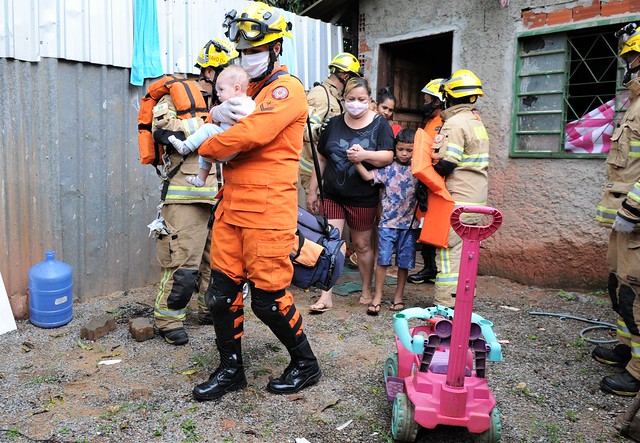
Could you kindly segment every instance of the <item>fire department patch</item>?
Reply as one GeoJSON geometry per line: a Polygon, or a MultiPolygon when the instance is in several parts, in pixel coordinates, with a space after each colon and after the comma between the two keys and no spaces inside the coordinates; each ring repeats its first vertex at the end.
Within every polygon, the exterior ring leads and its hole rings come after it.
{"type": "Polygon", "coordinates": [[[289,93],[289,92],[287,88],[283,86],[279,86],[272,91],[272,97],[278,100],[282,100],[288,97],[289,93]]]}
{"type": "Polygon", "coordinates": [[[444,135],[442,134],[437,134],[434,139],[434,144],[438,144],[442,142],[444,139],[444,135]]]}

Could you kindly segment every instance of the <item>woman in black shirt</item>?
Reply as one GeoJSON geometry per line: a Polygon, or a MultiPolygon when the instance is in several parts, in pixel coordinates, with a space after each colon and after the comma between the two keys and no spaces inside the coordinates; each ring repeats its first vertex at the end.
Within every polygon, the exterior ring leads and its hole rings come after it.
{"type": "MultiPolygon", "coordinates": [[[[374,254],[371,241],[379,199],[379,189],[362,179],[353,164],[360,162],[369,170],[387,165],[392,162],[394,141],[392,129],[386,120],[370,109],[371,90],[365,78],[355,77],[347,82],[344,93],[346,113],[331,118],[321,136],[318,145],[318,155],[323,182],[324,202],[323,210],[327,215],[330,223],[342,232],[346,223],[350,228],[352,245],[358,257],[358,266],[362,280],[361,303],[368,304],[372,301],[372,280],[374,260],[374,254]]],[[[314,171],[312,175],[310,190],[307,197],[307,206],[310,211],[315,213],[320,210],[317,194],[318,181],[314,171]]],[[[318,301],[310,307],[311,312],[319,313],[333,308],[332,291],[323,291],[318,301]]]]}

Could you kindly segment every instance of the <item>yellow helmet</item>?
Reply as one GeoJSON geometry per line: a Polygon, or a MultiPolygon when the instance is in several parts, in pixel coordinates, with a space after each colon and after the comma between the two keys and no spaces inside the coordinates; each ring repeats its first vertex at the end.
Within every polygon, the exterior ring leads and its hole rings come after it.
{"type": "Polygon", "coordinates": [[[233,10],[227,13],[223,25],[226,29],[225,34],[231,41],[235,43],[237,50],[242,50],[272,42],[285,36],[292,38],[291,30],[292,24],[286,21],[277,9],[262,2],[257,1],[251,3],[239,17],[237,17],[237,12],[233,10]]]}
{"type": "Polygon", "coordinates": [[[222,39],[213,39],[208,42],[200,51],[196,60],[195,67],[202,69],[209,67],[216,68],[223,68],[227,66],[235,59],[239,56],[239,54],[230,42],[222,39]]]}
{"type": "Polygon", "coordinates": [[[444,102],[442,94],[442,87],[446,81],[446,80],[442,78],[437,78],[439,79],[434,79],[428,82],[421,91],[422,92],[430,95],[444,102]]]}
{"type": "Polygon", "coordinates": [[[445,94],[454,98],[459,98],[469,96],[483,96],[482,84],[480,80],[472,71],[463,69],[455,72],[452,75],[443,85],[443,90],[445,94]]]}
{"type": "Polygon", "coordinates": [[[337,70],[343,72],[351,73],[356,76],[361,77],[360,70],[361,66],[357,58],[352,54],[347,52],[343,52],[335,56],[331,61],[328,66],[330,73],[333,73],[337,70]]]}
{"type": "Polygon", "coordinates": [[[632,51],[640,53],[640,30],[635,23],[630,23],[615,33],[615,36],[619,38],[620,45],[619,46],[620,51],[618,55],[620,57],[632,51]]]}

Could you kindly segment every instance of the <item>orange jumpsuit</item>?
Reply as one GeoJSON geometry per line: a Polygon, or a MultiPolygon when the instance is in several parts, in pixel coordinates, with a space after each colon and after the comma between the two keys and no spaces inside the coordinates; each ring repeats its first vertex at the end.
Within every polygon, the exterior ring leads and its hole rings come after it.
{"type": "Polygon", "coordinates": [[[263,81],[249,84],[248,94],[257,102],[255,111],[227,130],[206,140],[199,148],[199,155],[214,158],[223,158],[240,153],[225,165],[225,183],[220,193],[221,202],[216,211],[212,234],[211,258],[212,276],[210,290],[214,297],[224,299],[225,294],[230,301],[222,310],[212,309],[218,339],[239,339],[243,333],[243,301],[240,289],[243,281],[247,278],[251,286],[253,312],[267,324],[288,349],[295,347],[297,337],[302,334],[302,318],[295,308],[292,295],[286,289],[291,283],[294,268],[289,257],[294,241],[297,219],[297,190],[298,166],[308,108],[304,88],[298,79],[289,75],[285,67],[280,67],[263,81]]]}

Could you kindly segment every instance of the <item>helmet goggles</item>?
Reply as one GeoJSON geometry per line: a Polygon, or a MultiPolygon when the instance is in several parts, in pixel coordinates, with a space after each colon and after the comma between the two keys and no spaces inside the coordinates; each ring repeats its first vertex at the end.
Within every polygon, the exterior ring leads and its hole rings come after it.
{"type": "Polygon", "coordinates": [[[258,20],[257,20],[247,18],[233,19],[229,24],[228,31],[228,37],[230,41],[237,42],[241,35],[247,41],[253,42],[262,40],[267,34],[278,33],[282,33],[282,30],[270,28],[264,23],[258,20]]]}

